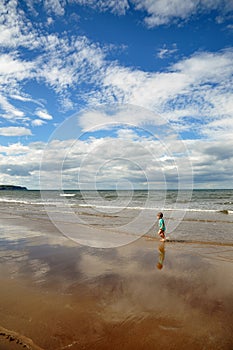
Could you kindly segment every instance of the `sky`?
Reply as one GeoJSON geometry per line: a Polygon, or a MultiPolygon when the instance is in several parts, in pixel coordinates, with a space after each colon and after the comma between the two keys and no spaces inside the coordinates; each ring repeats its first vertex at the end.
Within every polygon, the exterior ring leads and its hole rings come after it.
{"type": "Polygon", "coordinates": [[[146,189],[175,188],[232,188],[233,148],[233,100],[232,96],[233,50],[233,0],[8,0],[1,0],[0,5],[0,183],[26,186],[30,189],[39,189],[43,183],[46,188],[127,188],[146,189]]]}

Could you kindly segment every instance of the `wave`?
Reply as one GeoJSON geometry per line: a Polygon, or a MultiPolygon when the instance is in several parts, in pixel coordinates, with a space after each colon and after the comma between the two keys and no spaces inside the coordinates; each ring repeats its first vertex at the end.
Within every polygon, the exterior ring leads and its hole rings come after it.
{"type": "MultiPolygon", "coordinates": [[[[194,212],[217,213],[231,215],[233,214],[233,210],[221,208],[217,209],[195,208],[189,208],[165,207],[155,206],[151,207],[136,205],[138,206],[131,206],[123,205],[119,206],[109,205],[105,205],[82,203],[76,202],[78,203],[72,202],[74,203],[64,202],[63,198],[53,201],[44,201],[38,198],[37,200],[14,199],[6,198],[0,198],[0,203],[19,204],[25,205],[46,206],[66,207],[69,206],[73,208],[78,207],[94,208],[98,209],[113,210],[135,210],[140,211],[144,210],[151,211],[173,211],[194,212]]],[[[73,197],[77,194],[73,193],[67,194],[60,194],[61,197],[73,197]]]]}
{"type": "Polygon", "coordinates": [[[74,193],[66,193],[68,194],[64,193],[59,195],[62,197],[73,197],[77,195],[74,193]]]}
{"type": "Polygon", "coordinates": [[[174,211],[178,211],[197,212],[207,212],[214,213],[233,214],[233,211],[231,210],[226,210],[208,209],[188,208],[169,208],[163,207],[165,208],[157,207],[149,207],[131,206],[133,207],[125,206],[111,206],[84,204],[78,204],[78,207],[94,208],[109,209],[131,210],[151,210],[174,211]]]}
{"type": "Polygon", "coordinates": [[[19,200],[14,200],[5,198],[1,198],[0,201],[0,202],[7,203],[11,203],[26,204],[31,204],[27,201],[19,200]]]}
{"type": "Polygon", "coordinates": [[[64,204],[60,202],[42,202],[44,201],[40,202],[30,201],[15,199],[0,198],[0,204],[1,202],[4,203],[21,204],[30,205],[42,205],[40,206],[48,205],[55,206],[59,204],[64,204]]]}

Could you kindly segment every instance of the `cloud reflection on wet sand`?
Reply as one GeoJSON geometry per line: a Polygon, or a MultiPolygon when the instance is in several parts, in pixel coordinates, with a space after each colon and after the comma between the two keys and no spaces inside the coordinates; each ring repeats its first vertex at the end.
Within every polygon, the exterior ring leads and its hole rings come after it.
{"type": "Polygon", "coordinates": [[[233,343],[232,330],[233,319],[230,311],[233,305],[232,290],[232,248],[196,245],[189,245],[182,243],[165,243],[163,261],[163,269],[157,269],[157,264],[161,256],[161,244],[156,241],[147,241],[143,238],[133,244],[114,249],[97,249],[78,246],[62,237],[30,236],[25,237],[10,240],[5,237],[1,242],[0,260],[1,284],[0,296],[1,304],[1,325],[33,339],[34,343],[47,350],[91,348],[100,349],[154,349],[161,345],[165,349],[213,349],[230,350],[233,343]]]}

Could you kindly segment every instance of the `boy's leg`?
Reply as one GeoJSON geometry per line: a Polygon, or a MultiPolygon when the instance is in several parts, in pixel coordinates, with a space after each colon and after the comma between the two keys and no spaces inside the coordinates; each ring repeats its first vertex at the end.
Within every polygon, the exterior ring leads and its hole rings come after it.
{"type": "Polygon", "coordinates": [[[160,237],[163,239],[165,239],[165,232],[164,231],[160,231],[160,237]]]}

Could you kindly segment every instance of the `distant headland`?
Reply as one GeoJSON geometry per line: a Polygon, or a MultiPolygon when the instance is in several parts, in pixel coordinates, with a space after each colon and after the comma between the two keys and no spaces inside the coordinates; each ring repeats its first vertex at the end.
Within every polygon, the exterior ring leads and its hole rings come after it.
{"type": "Polygon", "coordinates": [[[9,191],[16,190],[29,190],[25,187],[20,186],[8,185],[0,185],[0,190],[11,190],[9,191]]]}

